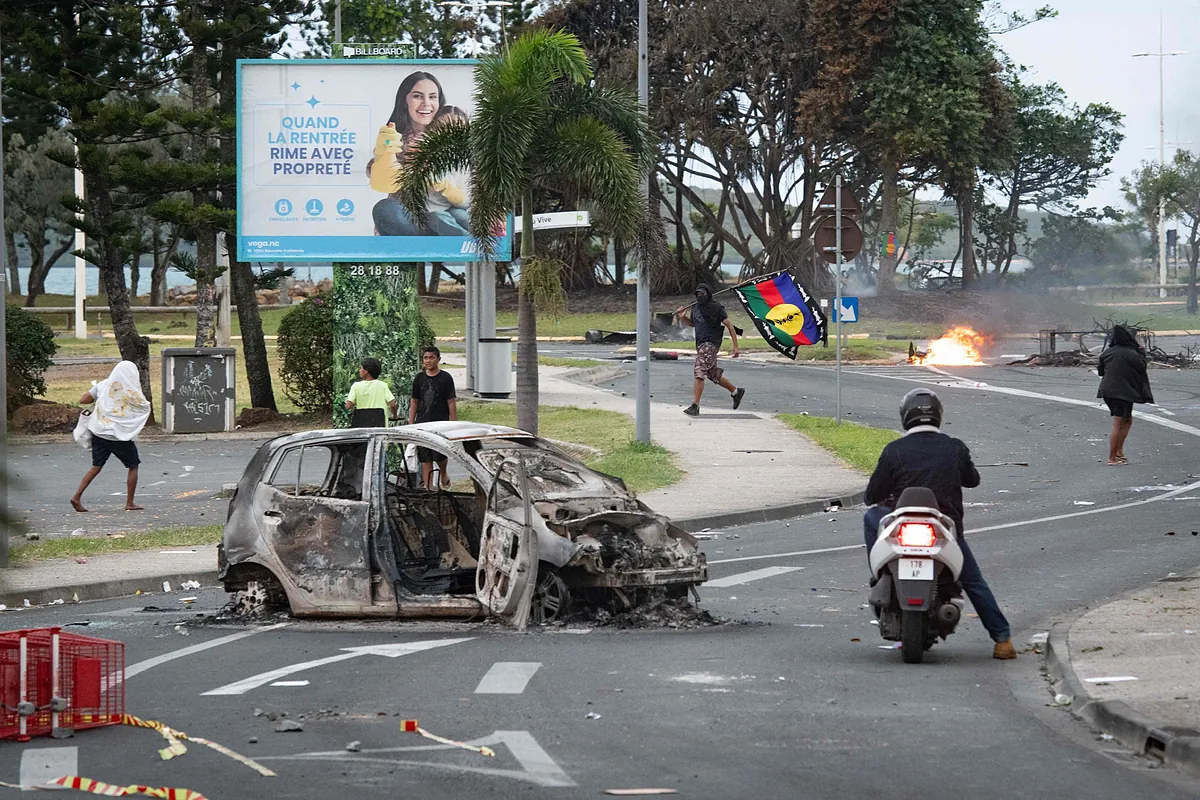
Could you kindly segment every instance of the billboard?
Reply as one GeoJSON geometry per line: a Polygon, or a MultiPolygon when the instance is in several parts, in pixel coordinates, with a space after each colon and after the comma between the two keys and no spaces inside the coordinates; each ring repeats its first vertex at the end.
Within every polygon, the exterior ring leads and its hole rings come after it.
{"type": "MultiPolygon", "coordinates": [[[[459,262],[480,260],[478,244],[467,232],[471,198],[469,173],[450,173],[432,187],[427,200],[430,218],[419,227],[393,194],[406,155],[427,130],[461,114],[469,119],[474,114],[474,60],[289,60],[238,60],[238,259],[245,261],[304,261],[459,262]]],[[[511,260],[511,219],[495,243],[493,260],[511,260]]]]}

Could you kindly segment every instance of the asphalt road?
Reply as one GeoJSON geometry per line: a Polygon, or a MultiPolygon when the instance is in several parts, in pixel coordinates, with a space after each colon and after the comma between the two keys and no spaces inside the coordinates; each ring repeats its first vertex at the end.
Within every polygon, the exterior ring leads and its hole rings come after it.
{"type": "MultiPolygon", "coordinates": [[[[919,666],[902,665],[898,652],[885,650],[864,604],[866,569],[859,514],[856,510],[721,531],[702,542],[712,566],[702,606],[728,624],[694,628],[588,628],[513,633],[496,624],[292,623],[278,628],[205,623],[224,598],[208,589],[185,611],[177,594],[4,614],[0,626],[16,628],[87,620],[87,633],[125,642],[127,663],[145,666],[126,683],[128,710],[260,759],[280,774],[266,779],[200,746],[166,763],[155,754],[163,742],[150,730],[108,729],[82,733],[71,741],[0,747],[0,780],[16,781],[25,750],[76,748],[78,774],[111,782],[188,787],[213,798],[354,796],[359,797],[592,797],[609,788],[666,787],[695,798],[805,797],[1040,798],[1179,798],[1200,796],[1200,784],[1098,740],[1050,702],[1037,655],[996,663],[978,620],[971,616],[919,666]],[[401,718],[415,718],[433,734],[491,744],[496,758],[444,748],[398,729],[401,718]],[[255,708],[302,722],[303,732],[281,733],[255,708]],[[154,661],[204,643],[212,646],[169,661],[154,661]]],[[[950,432],[969,441],[978,462],[1028,461],[1029,468],[986,468],[982,488],[968,492],[967,525],[973,548],[1022,644],[1028,636],[1124,590],[1200,566],[1200,536],[1164,534],[1199,529],[1200,487],[1194,456],[1200,418],[1192,373],[1156,371],[1150,377],[1172,427],[1138,421],[1130,439],[1128,468],[1102,465],[1107,414],[1092,406],[1096,379],[1083,370],[953,369],[946,375],[903,367],[846,370],[842,402],[851,419],[891,426],[899,396],[918,381],[940,384],[950,432]]],[[[826,368],[746,365],[729,367],[760,408],[833,413],[834,375],[826,368]]],[[[675,401],[688,377],[687,364],[658,364],[654,367],[655,398],[675,401]]]]}

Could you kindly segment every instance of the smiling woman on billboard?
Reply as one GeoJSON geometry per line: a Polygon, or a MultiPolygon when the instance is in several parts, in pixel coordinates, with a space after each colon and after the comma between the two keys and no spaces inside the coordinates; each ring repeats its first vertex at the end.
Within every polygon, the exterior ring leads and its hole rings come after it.
{"type": "Polygon", "coordinates": [[[387,123],[378,130],[372,159],[368,164],[367,171],[372,189],[390,195],[375,204],[372,211],[376,234],[386,236],[411,236],[430,235],[467,236],[469,216],[469,176],[465,173],[455,173],[432,185],[427,202],[431,213],[428,225],[423,227],[416,224],[394,193],[406,157],[411,148],[426,132],[449,120],[467,120],[467,114],[458,107],[446,104],[442,86],[434,74],[419,71],[411,74],[401,83],[396,95],[395,107],[387,123]]]}

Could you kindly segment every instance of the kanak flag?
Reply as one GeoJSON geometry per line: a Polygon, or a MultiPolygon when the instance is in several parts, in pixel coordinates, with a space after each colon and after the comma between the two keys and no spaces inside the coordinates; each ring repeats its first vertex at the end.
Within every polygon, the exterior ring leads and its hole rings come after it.
{"type": "Polygon", "coordinates": [[[827,324],[825,314],[804,288],[797,283],[790,273],[783,271],[756,280],[734,289],[763,338],[776,350],[794,360],[799,346],[813,345],[825,341],[827,324]]]}

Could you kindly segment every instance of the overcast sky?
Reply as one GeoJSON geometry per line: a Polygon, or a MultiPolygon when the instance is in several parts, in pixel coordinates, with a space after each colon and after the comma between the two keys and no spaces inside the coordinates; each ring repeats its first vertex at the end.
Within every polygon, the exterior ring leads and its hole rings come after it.
{"type": "MultiPolygon", "coordinates": [[[[1059,11],[1059,16],[995,38],[1015,62],[1032,68],[1032,80],[1059,83],[1072,101],[1082,106],[1094,102],[1106,102],[1123,114],[1125,140],[1111,166],[1112,174],[1090,194],[1085,206],[1124,205],[1118,181],[1138,167],[1143,160],[1157,159],[1159,106],[1158,58],[1131,58],[1135,52],[1159,52],[1159,11],[1164,19],[1162,51],[1191,50],[1192,54],[1164,58],[1167,159],[1175,152],[1170,142],[1183,141],[1183,148],[1200,152],[1200,36],[1200,0],[1047,0],[1059,11]]],[[[1027,12],[1040,3],[1005,1],[1005,8],[1027,12]]]]}

